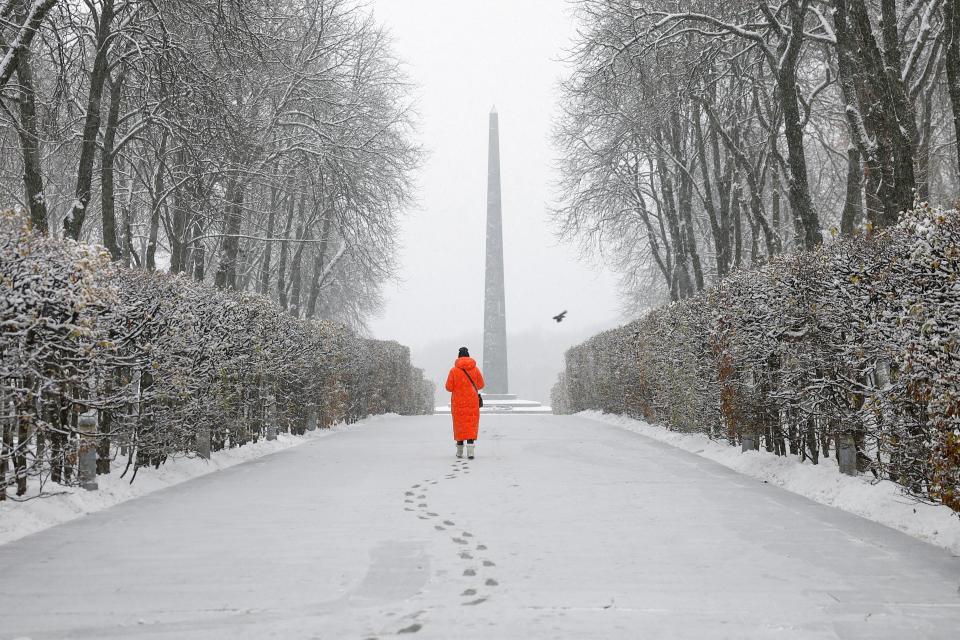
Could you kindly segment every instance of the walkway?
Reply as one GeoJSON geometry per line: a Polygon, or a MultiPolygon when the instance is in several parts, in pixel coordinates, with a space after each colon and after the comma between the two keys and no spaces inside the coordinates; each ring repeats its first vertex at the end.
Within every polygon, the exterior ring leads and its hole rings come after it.
{"type": "Polygon", "coordinates": [[[447,416],[382,420],[174,487],[0,547],[0,638],[157,639],[361,639],[390,637],[506,639],[511,638],[723,638],[884,639],[955,638],[960,625],[960,559],[894,531],[737,474],[701,458],[612,427],[574,417],[532,416],[485,416],[476,461],[455,461],[447,416]]]}

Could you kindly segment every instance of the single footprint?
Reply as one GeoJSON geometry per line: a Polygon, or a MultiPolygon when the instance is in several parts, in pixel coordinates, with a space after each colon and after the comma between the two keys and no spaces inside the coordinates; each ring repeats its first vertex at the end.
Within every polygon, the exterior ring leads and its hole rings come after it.
{"type": "Polygon", "coordinates": [[[414,484],[413,486],[412,484],[412,488],[418,488],[422,485],[418,484],[414,484]]]}
{"type": "Polygon", "coordinates": [[[428,520],[429,518],[425,516],[419,515],[418,516],[419,519],[428,520]]]}
{"type": "Polygon", "coordinates": [[[467,544],[467,541],[463,539],[458,537],[451,538],[455,543],[459,544],[467,544]]]}
{"type": "Polygon", "coordinates": [[[424,499],[426,497],[425,494],[421,494],[416,497],[419,499],[424,499]]]}
{"type": "Polygon", "coordinates": [[[428,512],[427,515],[431,517],[437,517],[438,515],[437,513],[433,512],[428,512]]]}
{"type": "Polygon", "coordinates": [[[469,552],[465,551],[464,551],[459,554],[460,558],[470,560],[474,559],[473,558],[473,557],[469,552]]]}
{"type": "Polygon", "coordinates": [[[475,589],[469,588],[471,589],[467,589],[460,595],[463,596],[475,596],[477,592],[476,589],[475,589]]]}
{"type": "Polygon", "coordinates": [[[444,526],[440,525],[435,525],[435,529],[437,530],[441,530],[441,531],[446,529],[444,526]]]}
{"type": "Polygon", "coordinates": [[[414,494],[414,492],[412,491],[406,491],[405,494],[407,496],[413,496],[414,494]]]}
{"type": "Polygon", "coordinates": [[[483,566],[487,567],[491,567],[495,566],[495,562],[488,560],[483,560],[482,562],[483,566]]]}
{"type": "Polygon", "coordinates": [[[444,520],[443,523],[444,524],[448,526],[454,526],[455,523],[452,521],[448,520],[444,520]]]}
{"type": "Polygon", "coordinates": [[[415,623],[396,632],[399,634],[416,633],[424,627],[419,623],[415,623]]]}
{"type": "Polygon", "coordinates": [[[482,551],[487,550],[487,546],[483,544],[478,544],[476,548],[478,549],[476,550],[482,551]]]}
{"type": "Polygon", "coordinates": [[[473,537],[473,534],[470,533],[465,531],[465,532],[461,533],[464,538],[468,538],[473,537]]]}
{"type": "Polygon", "coordinates": [[[438,482],[439,481],[433,480],[428,484],[436,485],[438,482]]]}
{"type": "Polygon", "coordinates": [[[488,599],[486,598],[478,598],[478,599],[468,602],[463,603],[463,606],[473,606],[478,605],[486,601],[488,599]]]}
{"type": "Polygon", "coordinates": [[[427,503],[418,503],[417,507],[425,508],[428,506],[427,503]]]}
{"type": "Polygon", "coordinates": [[[405,499],[404,502],[410,504],[414,503],[413,502],[413,500],[411,499],[405,499]]]}
{"type": "Polygon", "coordinates": [[[469,568],[464,570],[463,575],[464,576],[473,577],[471,576],[476,576],[476,570],[471,568],[469,568]]]}
{"type": "Polygon", "coordinates": [[[485,585],[488,586],[498,586],[498,581],[492,578],[490,578],[485,581],[485,585]]]}
{"type": "Polygon", "coordinates": [[[404,510],[410,512],[414,510],[414,509],[409,507],[405,507],[404,510]]]}

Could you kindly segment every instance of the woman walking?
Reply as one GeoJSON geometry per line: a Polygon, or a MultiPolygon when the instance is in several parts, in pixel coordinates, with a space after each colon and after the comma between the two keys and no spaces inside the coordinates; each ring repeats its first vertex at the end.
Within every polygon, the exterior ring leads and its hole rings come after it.
{"type": "Polygon", "coordinates": [[[462,459],[465,441],[468,459],[473,459],[475,455],[475,442],[478,434],[481,401],[479,390],[485,386],[482,374],[476,365],[476,361],[470,357],[467,347],[460,347],[458,357],[449,373],[445,388],[452,394],[450,403],[453,422],[454,439],[456,443],[456,456],[462,459]]]}

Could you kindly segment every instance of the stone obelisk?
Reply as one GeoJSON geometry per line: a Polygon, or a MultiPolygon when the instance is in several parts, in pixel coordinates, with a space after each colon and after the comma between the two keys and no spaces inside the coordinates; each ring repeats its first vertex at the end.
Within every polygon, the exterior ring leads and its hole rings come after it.
{"type": "Polygon", "coordinates": [[[482,367],[485,383],[485,392],[492,394],[508,394],[506,321],[503,254],[502,219],[498,113],[494,107],[489,116],[489,130],[486,250],[483,362],[482,367]]]}

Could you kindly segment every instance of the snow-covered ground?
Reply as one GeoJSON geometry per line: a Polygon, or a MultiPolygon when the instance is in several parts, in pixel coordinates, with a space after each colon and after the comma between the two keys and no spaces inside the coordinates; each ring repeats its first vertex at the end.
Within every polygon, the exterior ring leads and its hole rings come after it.
{"type": "Polygon", "coordinates": [[[477,460],[455,461],[448,416],[396,418],[362,426],[171,487],[0,546],[0,638],[302,639],[382,638],[399,634],[438,639],[585,638],[889,639],[954,638],[960,625],[960,558],[900,532],[737,473],[710,460],[628,431],[577,416],[489,416],[483,416],[477,460]]]}
{"type": "MultiPolygon", "coordinates": [[[[317,430],[299,437],[281,433],[275,441],[262,440],[242,447],[214,452],[209,461],[198,458],[177,458],[156,469],[149,467],[139,469],[135,481],[131,484],[132,469],[121,479],[125,464],[124,459],[114,463],[112,474],[98,476],[98,490],[93,492],[74,487],[63,487],[47,484],[44,490],[50,493],[43,497],[34,497],[22,502],[11,500],[0,502],[0,544],[12,541],[35,532],[193,478],[255,459],[326,436],[346,427],[338,426],[331,429],[317,430]]],[[[386,418],[381,416],[368,419],[372,421],[386,418]]]]}
{"type": "Polygon", "coordinates": [[[826,505],[830,505],[894,528],[951,551],[960,557],[960,517],[948,507],[922,503],[904,494],[898,485],[889,481],[877,481],[871,476],[852,477],[839,474],[836,457],[821,459],[820,464],[803,463],[795,457],[783,457],[763,451],[746,451],[711,440],[705,435],[674,432],[660,426],[621,416],[586,410],[580,416],[614,425],[705,457],[746,475],[772,483],[826,505]]]}

